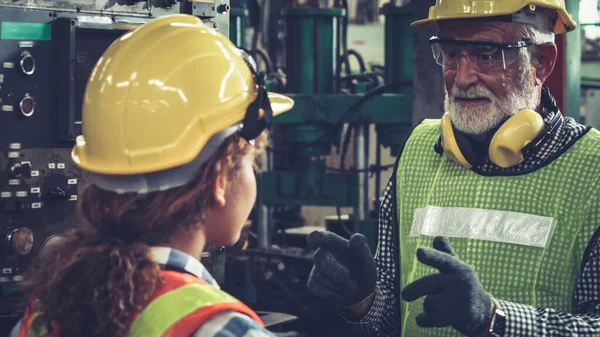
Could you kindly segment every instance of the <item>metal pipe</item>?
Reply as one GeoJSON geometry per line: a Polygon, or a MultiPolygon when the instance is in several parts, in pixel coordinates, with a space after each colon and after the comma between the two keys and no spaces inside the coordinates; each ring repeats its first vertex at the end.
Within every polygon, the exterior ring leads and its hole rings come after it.
{"type": "Polygon", "coordinates": [[[358,222],[367,220],[369,208],[368,185],[368,174],[367,170],[368,166],[369,150],[368,146],[369,142],[368,138],[369,132],[369,123],[357,124],[355,128],[354,151],[355,168],[358,172],[357,188],[358,188],[356,209],[355,210],[355,230],[358,231],[358,222]]]}
{"type": "MultiPolygon", "coordinates": [[[[261,202],[262,198],[258,197],[257,200],[257,224],[256,228],[257,232],[257,245],[259,249],[268,249],[271,245],[269,231],[270,233],[270,211],[269,207],[261,202]]],[[[271,171],[271,165],[268,154],[268,151],[265,151],[260,157],[259,166],[264,170],[271,171]]]]}

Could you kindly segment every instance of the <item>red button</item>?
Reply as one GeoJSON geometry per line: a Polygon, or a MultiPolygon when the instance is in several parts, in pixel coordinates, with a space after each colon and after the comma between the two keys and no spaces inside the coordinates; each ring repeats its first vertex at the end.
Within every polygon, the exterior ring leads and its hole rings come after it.
{"type": "Polygon", "coordinates": [[[26,255],[30,253],[33,247],[34,240],[33,233],[29,229],[25,227],[21,227],[21,228],[13,230],[8,236],[8,240],[11,247],[16,252],[21,255],[26,255]]]}
{"type": "Polygon", "coordinates": [[[34,113],[35,103],[32,97],[28,96],[26,96],[21,100],[20,105],[20,109],[23,115],[27,117],[29,117],[34,113]]]}

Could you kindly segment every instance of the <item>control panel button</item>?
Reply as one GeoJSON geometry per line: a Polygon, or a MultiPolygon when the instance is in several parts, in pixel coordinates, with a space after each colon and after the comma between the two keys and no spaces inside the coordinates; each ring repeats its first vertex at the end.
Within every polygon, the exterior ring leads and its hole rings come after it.
{"type": "Polygon", "coordinates": [[[35,59],[30,52],[25,51],[21,54],[19,63],[21,72],[26,75],[32,75],[35,71],[36,63],[35,59]]]}
{"type": "Polygon", "coordinates": [[[25,95],[25,97],[21,100],[19,105],[21,113],[26,117],[30,117],[34,113],[35,107],[35,102],[33,98],[29,95],[25,95]]]}
{"type": "Polygon", "coordinates": [[[230,5],[225,3],[223,3],[217,6],[217,12],[220,14],[224,14],[230,11],[230,5]]]}
{"type": "Polygon", "coordinates": [[[11,175],[11,176],[16,178],[20,177],[22,173],[21,170],[21,163],[16,163],[12,165],[11,166],[9,170],[11,175]]]}
{"type": "Polygon", "coordinates": [[[29,178],[31,177],[31,164],[27,162],[23,163],[16,163],[11,166],[9,170],[12,177],[17,178],[22,178],[20,177],[29,178]]]}
{"type": "Polygon", "coordinates": [[[31,173],[32,171],[31,164],[28,162],[24,163],[21,163],[21,171],[22,177],[29,178],[31,178],[31,173]]]}
{"type": "Polygon", "coordinates": [[[39,250],[38,255],[41,259],[43,259],[54,256],[53,255],[53,250],[63,241],[63,237],[59,235],[52,235],[46,239],[42,244],[39,250]]]}
{"type": "Polygon", "coordinates": [[[58,201],[65,200],[69,200],[71,196],[66,190],[60,187],[54,187],[48,191],[48,197],[52,200],[58,201]]]}
{"type": "Polygon", "coordinates": [[[21,255],[26,255],[30,253],[33,247],[34,238],[32,231],[25,227],[20,227],[22,228],[15,229],[9,232],[6,237],[8,245],[11,249],[21,255]]]}

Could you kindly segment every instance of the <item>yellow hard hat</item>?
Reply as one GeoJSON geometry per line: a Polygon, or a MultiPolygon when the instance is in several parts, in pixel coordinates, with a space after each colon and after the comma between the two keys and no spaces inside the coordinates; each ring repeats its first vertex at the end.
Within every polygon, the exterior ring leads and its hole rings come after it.
{"type": "Polygon", "coordinates": [[[460,19],[479,18],[511,15],[523,9],[531,11],[535,11],[537,7],[552,10],[556,18],[552,31],[556,34],[562,34],[573,30],[578,26],[567,11],[565,5],[565,0],[437,0],[435,6],[430,7],[428,19],[419,20],[412,23],[413,27],[429,24],[441,20],[460,19]]]}
{"type": "Polygon", "coordinates": [[[241,51],[227,37],[206,26],[199,18],[190,15],[176,14],[155,19],[121,36],[104,52],[91,73],[85,91],[82,114],[82,135],[77,137],[72,153],[73,161],[84,170],[101,175],[124,175],[131,176],[168,170],[195,160],[211,138],[224,130],[248,120],[248,112],[252,106],[256,115],[276,115],[290,110],[294,103],[291,98],[275,93],[267,93],[241,51]]]}

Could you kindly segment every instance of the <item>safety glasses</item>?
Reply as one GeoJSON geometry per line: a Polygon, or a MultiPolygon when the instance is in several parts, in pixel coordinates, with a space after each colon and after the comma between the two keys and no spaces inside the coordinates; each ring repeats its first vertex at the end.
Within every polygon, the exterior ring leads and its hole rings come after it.
{"type": "Polygon", "coordinates": [[[462,54],[474,66],[476,71],[483,73],[489,73],[502,72],[518,58],[518,49],[534,45],[531,41],[527,40],[520,41],[513,43],[499,43],[463,40],[445,39],[434,36],[429,40],[431,45],[433,56],[437,64],[447,69],[456,69],[460,61],[462,54]]]}

